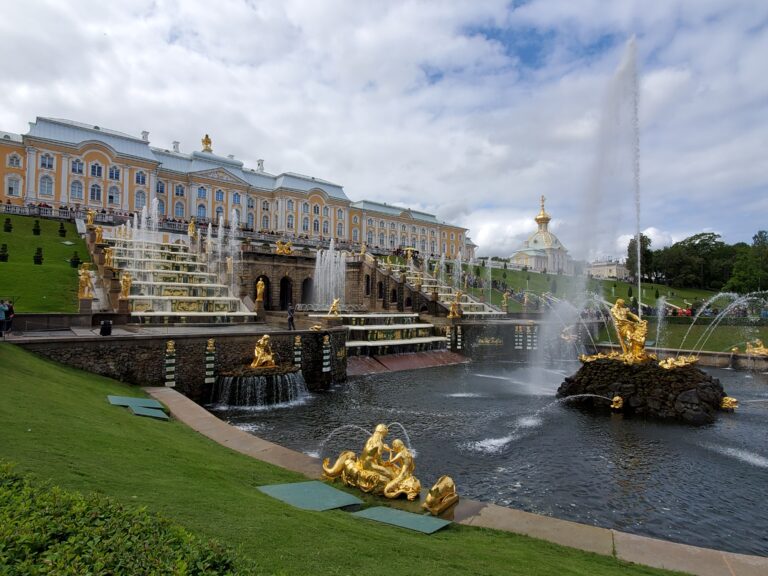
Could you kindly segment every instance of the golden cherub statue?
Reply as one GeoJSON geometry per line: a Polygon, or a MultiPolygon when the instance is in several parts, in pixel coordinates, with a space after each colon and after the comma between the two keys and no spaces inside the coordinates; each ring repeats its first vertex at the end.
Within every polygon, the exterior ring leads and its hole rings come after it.
{"type": "Polygon", "coordinates": [[[401,440],[397,439],[389,446],[383,441],[388,432],[387,425],[378,424],[373,433],[366,441],[358,458],[353,451],[348,450],[341,453],[332,466],[328,458],[324,459],[322,467],[327,478],[340,478],[345,485],[357,488],[366,493],[382,494],[388,498],[396,498],[403,495],[414,501],[419,495],[421,488],[420,482],[413,474],[415,467],[412,453],[401,440]],[[389,453],[389,458],[385,461],[384,454],[389,453]]]}
{"type": "Polygon", "coordinates": [[[765,347],[761,339],[756,339],[750,342],[747,342],[745,351],[747,355],[764,356],[768,356],[768,348],[765,347]]]}
{"type": "Polygon", "coordinates": [[[328,315],[339,316],[340,312],[339,302],[340,298],[335,298],[332,303],[329,309],[328,314],[328,315]]]}
{"type": "Polygon", "coordinates": [[[86,225],[90,226],[94,224],[94,220],[95,216],[96,213],[94,209],[89,208],[86,212],[86,225]]]}
{"type": "Polygon", "coordinates": [[[113,247],[105,247],[103,253],[104,251],[104,266],[109,268],[113,267],[113,247]]]}
{"type": "Polygon", "coordinates": [[[120,279],[121,289],[119,299],[125,299],[129,298],[132,281],[132,276],[128,271],[124,271],[122,274],[120,279]]]}
{"type": "Polygon", "coordinates": [[[78,288],[78,299],[90,299],[94,298],[94,288],[91,276],[90,264],[84,262],[81,266],[78,272],[79,281],[78,288]]]}
{"type": "Polygon", "coordinates": [[[95,236],[94,243],[97,244],[102,244],[103,242],[103,227],[99,225],[100,226],[96,226],[95,231],[95,236]]]}
{"type": "Polygon", "coordinates": [[[196,226],[194,217],[192,217],[189,222],[187,231],[190,239],[191,240],[195,239],[196,235],[196,226]]]}
{"type": "Polygon", "coordinates": [[[613,318],[618,339],[622,349],[623,355],[623,359],[628,363],[641,362],[649,358],[645,351],[645,342],[647,334],[647,321],[641,319],[627,308],[623,299],[619,298],[611,309],[611,315],[613,318]]]}
{"type": "Polygon", "coordinates": [[[271,347],[270,339],[269,335],[265,334],[257,341],[254,350],[254,358],[250,366],[252,368],[268,368],[275,367],[276,365],[271,347]]]}
{"type": "Polygon", "coordinates": [[[174,340],[168,340],[166,343],[166,347],[165,351],[166,355],[171,355],[175,354],[175,344],[174,340]]]}
{"type": "Polygon", "coordinates": [[[205,152],[212,152],[212,141],[208,134],[205,134],[201,141],[203,148],[202,146],[202,151],[205,152]]]}
{"type": "Polygon", "coordinates": [[[610,405],[611,410],[622,410],[624,402],[623,398],[618,395],[616,395],[612,398],[611,403],[611,407],[610,405]]]}
{"type": "Polygon", "coordinates": [[[211,338],[207,340],[206,351],[209,352],[215,352],[216,348],[215,347],[215,339],[211,338]]]}
{"type": "Polygon", "coordinates": [[[460,318],[461,314],[460,302],[463,294],[462,291],[457,291],[455,295],[454,301],[451,302],[450,305],[449,313],[447,317],[449,319],[460,318]]]}

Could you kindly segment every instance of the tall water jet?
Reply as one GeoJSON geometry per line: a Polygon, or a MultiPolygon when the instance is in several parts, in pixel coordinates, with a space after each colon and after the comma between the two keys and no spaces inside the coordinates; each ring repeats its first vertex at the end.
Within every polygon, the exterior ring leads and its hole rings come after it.
{"type": "Polygon", "coordinates": [[[346,269],[346,260],[344,252],[335,250],[335,240],[331,239],[328,250],[318,250],[316,256],[313,287],[313,303],[319,307],[328,307],[337,297],[342,305],[344,301],[346,269]]]}

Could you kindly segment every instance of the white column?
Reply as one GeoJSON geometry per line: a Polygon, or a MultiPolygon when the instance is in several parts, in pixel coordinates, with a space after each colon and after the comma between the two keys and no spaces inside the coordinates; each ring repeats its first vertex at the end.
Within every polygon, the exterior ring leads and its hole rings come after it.
{"type": "Polygon", "coordinates": [[[147,196],[148,200],[148,206],[152,207],[151,206],[152,202],[156,197],[156,188],[157,176],[156,171],[149,171],[149,188],[147,196]]]}
{"type": "Polygon", "coordinates": [[[64,154],[61,156],[60,169],[60,188],[59,203],[62,204],[66,203],[67,197],[67,189],[69,172],[70,160],[70,156],[64,154]]]}
{"type": "Polygon", "coordinates": [[[129,211],[131,206],[129,196],[130,177],[129,170],[129,166],[122,166],[121,169],[123,180],[123,188],[122,197],[121,203],[123,211],[129,211]]]}
{"type": "Polygon", "coordinates": [[[24,196],[25,200],[29,200],[36,199],[37,196],[36,191],[37,187],[35,179],[35,173],[37,153],[35,149],[31,147],[27,147],[27,175],[25,184],[26,190],[24,196]]]}

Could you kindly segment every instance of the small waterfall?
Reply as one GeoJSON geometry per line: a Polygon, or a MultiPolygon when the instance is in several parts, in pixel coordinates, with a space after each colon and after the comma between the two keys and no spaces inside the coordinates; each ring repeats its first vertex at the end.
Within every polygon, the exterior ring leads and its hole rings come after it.
{"type": "Polygon", "coordinates": [[[456,257],[454,261],[453,270],[453,286],[456,290],[461,289],[461,279],[462,259],[460,251],[456,257]]]}
{"type": "Polygon", "coordinates": [[[313,300],[315,305],[328,308],[335,298],[339,298],[341,303],[344,303],[346,268],[346,259],[344,253],[335,250],[335,241],[331,239],[328,250],[319,250],[316,256],[313,287],[313,300]]]}
{"type": "Polygon", "coordinates": [[[663,328],[665,323],[666,311],[666,296],[661,295],[657,301],[656,312],[657,325],[654,345],[657,349],[661,347],[661,340],[663,333],[663,328]]]}
{"type": "Polygon", "coordinates": [[[214,386],[212,401],[220,407],[235,406],[266,409],[273,407],[292,405],[306,399],[310,395],[301,371],[280,374],[247,375],[233,376],[220,376],[214,386]]]}

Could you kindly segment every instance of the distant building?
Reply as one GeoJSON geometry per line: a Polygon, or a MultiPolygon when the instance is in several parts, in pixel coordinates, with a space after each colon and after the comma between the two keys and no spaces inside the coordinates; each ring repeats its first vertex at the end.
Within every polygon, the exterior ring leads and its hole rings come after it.
{"type": "Polygon", "coordinates": [[[542,195],[540,212],[535,218],[538,228],[536,232],[530,236],[523,246],[511,255],[511,262],[517,267],[525,267],[530,270],[538,272],[573,274],[573,259],[568,255],[568,251],[554,234],[547,229],[551,218],[544,209],[545,199],[542,195]]]}
{"type": "Polygon", "coordinates": [[[610,279],[625,280],[629,278],[629,273],[624,263],[619,261],[607,261],[603,262],[594,262],[589,265],[588,273],[591,277],[601,279],[610,279]]]}

